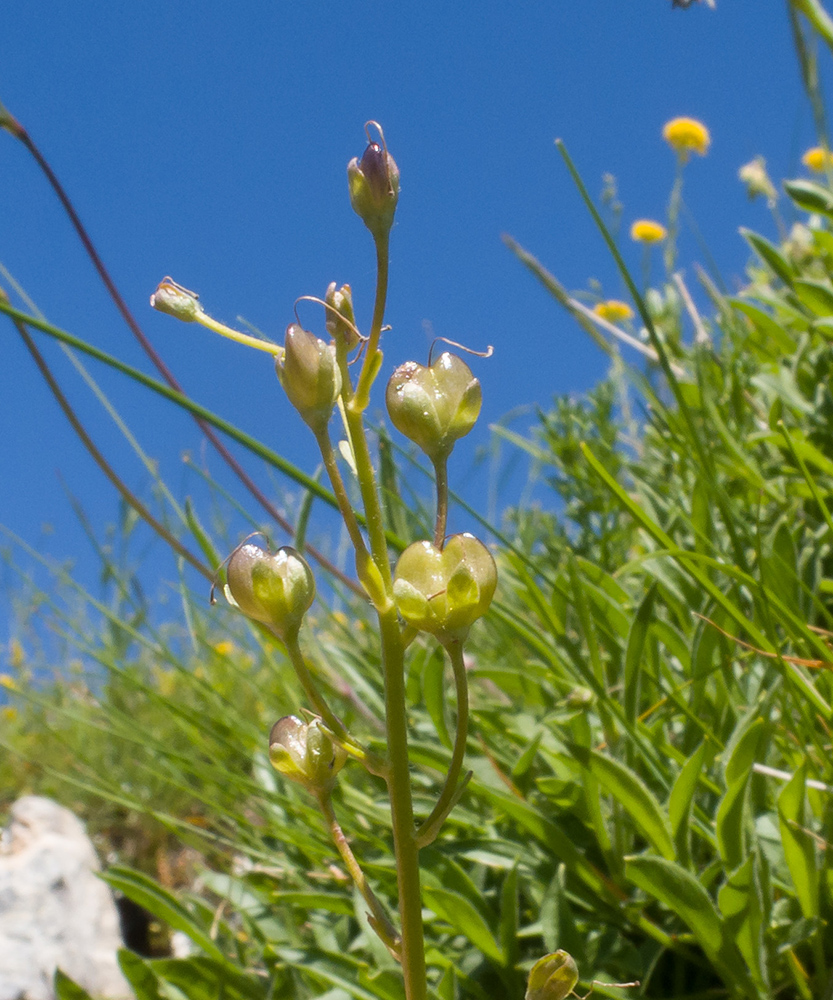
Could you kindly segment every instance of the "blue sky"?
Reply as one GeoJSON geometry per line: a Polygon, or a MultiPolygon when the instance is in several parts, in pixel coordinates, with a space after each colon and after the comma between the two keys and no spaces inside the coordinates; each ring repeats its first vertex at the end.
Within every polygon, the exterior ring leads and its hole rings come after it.
{"type": "MultiPolygon", "coordinates": [[[[280,337],[299,294],[322,294],[330,280],[352,283],[360,323],[367,325],[372,302],[373,260],[369,237],[347,203],[345,163],[364,149],[364,121],[379,119],[402,173],[402,190],[393,245],[385,366],[427,358],[427,329],[478,348],[495,345],[492,360],[471,362],[485,389],[482,427],[456,451],[451,483],[464,479],[474,499],[485,496],[485,473],[471,473],[477,449],[487,441],[489,424],[514,409],[589,388],[606,370],[605,359],[506,250],[499,237],[506,231],[534,253],[571,289],[598,277],[609,296],[624,292],[552,142],[562,137],[593,195],[599,194],[606,171],[616,175],[626,224],[640,216],[663,218],[675,165],[659,134],[664,121],[679,115],[697,116],[711,129],[713,149],[687,169],[685,199],[728,287],[739,285],[748,253],[737,232],[741,224],[774,235],[764,205],[747,201],[736,170],[756,154],[764,154],[775,179],[800,172],[800,154],[816,141],[812,119],[801,89],[783,0],[718,0],[716,9],[671,10],[670,0],[550,0],[543,2],[303,3],[88,3],[82,5],[18,4],[4,14],[0,50],[0,98],[29,131],[63,181],[127,301],[176,374],[195,397],[312,470],[317,462],[307,434],[282,396],[267,358],[150,311],[147,297],[165,273],[199,292],[208,312],[233,325],[240,314],[272,337],[280,337]]],[[[56,558],[74,560],[86,581],[95,580],[95,562],[64,493],[76,494],[98,526],[115,518],[116,498],[74,441],[11,326],[0,318],[3,363],[0,367],[0,523],[56,558]]],[[[0,259],[51,321],[151,371],[97,280],[46,182],[20,143],[0,133],[0,259]]],[[[183,450],[201,455],[200,435],[187,418],[124,380],[93,368],[176,491],[200,493],[198,482],[180,461],[183,450]]],[[[51,343],[39,340],[110,458],[124,454],[121,437],[51,343]]],[[[130,456],[118,464],[133,488],[148,490],[149,477],[130,456]]],[[[702,253],[692,235],[684,232],[680,260],[690,277],[702,253]]],[[[304,323],[322,327],[322,314],[305,305],[304,323]]],[[[630,262],[638,269],[638,248],[623,240],[630,262]]],[[[0,643],[9,636],[0,602],[0,643]]],[[[219,459],[205,459],[225,483],[219,459]]]]}

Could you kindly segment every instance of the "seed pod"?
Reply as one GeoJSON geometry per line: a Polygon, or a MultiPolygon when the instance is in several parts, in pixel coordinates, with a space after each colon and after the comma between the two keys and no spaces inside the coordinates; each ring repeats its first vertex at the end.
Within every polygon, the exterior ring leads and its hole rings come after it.
{"type": "Polygon", "coordinates": [[[338,342],[340,337],[349,352],[359,342],[355,327],[355,318],[353,306],[351,286],[346,284],[337,289],[336,283],[333,282],[328,286],[324,301],[333,308],[326,311],[326,328],[331,337],[338,342]]]}
{"type": "Polygon", "coordinates": [[[316,793],[328,792],[332,789],[337,775],[346,761],[347,755],[345,751],[335,746],[317,719],[307,724],[291,714],[280,719],[272,728],[269,740],[269,752],[271,765],[285,777],[316,793]]]}
{"type": "Polygon", "coordinates": [[[472,535],[465,533],[450,536],[441,550],[428,541],[413,542],[401,555],[395,570],[394,593],[399,613],[410,626],[433,635],[443,643],[464,640],[472,624],[488,610],[497,585],[497,572],[494,560],[485,545],[472,535]]]}
{"type": "Polygon", "coordinates": [[[328,344],[297,324],[290,324],[285,334],[285,353],[276,359],[276,369],[278,377],[292,404],[298,411],[302,418],[315,433],[323,431],[326,427],[337,399],[341,391],[341,377],[332,345],[328,344]]]}
{"type": "Polygon", "coordinates": [[[271,626],[284,639],[297,635],[304,615],[314,601],[315,587],[313,574],[306,562],[295,549],[285,545],[273,554],[251,543],[244,543],[233,552],[227,563],[227,583],[224,589],[225,597],[248,617],[271,626]]]}
{"type": "Polygon", "coordinates": [[[393,158],[381,144],[371,142],[366,148],[361,159],[353,158],[347,168],[350,199],[354,211],[360,216],[375,238],[386,236],[391,229],[399,194],[399,170],[393,158]]]}
{"type": "Polygon", "coordinates": [[[482,396],[480,384],[466,364],[457,356],[444,352],[427,368],[415,362],[407,362],[397,368],[389,381],[386,392],[386,404],[391,420],[398,430],[421,448],[432,461],[442,460],[450,454],[457,439],[469,433],[476,421],[481,408],[482,396]]]}
{"type": "Polygon", "coordinates": [[[530,972],[524,1000],[563,1000],[571,994],[578,982],[578,971],[574,959],[566,951],[558,950],[541,959],[535,964],[530,972]]]}

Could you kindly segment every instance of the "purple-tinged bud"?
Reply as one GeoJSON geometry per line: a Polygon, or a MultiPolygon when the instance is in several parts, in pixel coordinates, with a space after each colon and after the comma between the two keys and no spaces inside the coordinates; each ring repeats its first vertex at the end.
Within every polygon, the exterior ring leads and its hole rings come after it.
{"type": "Polygon", "coordinates": [[[392,225],[399,194],[399,170],[394,160],[383,145],[371,141],[360,160],[353,158],[348,165],[348,181],[351,205],[376,238],[386,236],[392,225]]]}
{"type": "Polygon", "coordinates": [[[541,959],[531,968],[524,1000],[563,1000],[572,994],[579,978],[577,966],[571,955],[561,949],[541,959]]]}
{"type": "Polygon", "coordinates": [[[273,554],[251,543],[244,543],[233,552],[227,563],[227,581],[224,591],[226,598],[247,617],[271,626],[281,638],[286,639],[297,635],[304,616],[315,598],[315,584],[313,574],[306,562],[295,549],[285,545],[273,554]]]}
{"type": "Polygon", "coordinates": [[[497,585],[497,572],[494,560],[485,545],[469,533],[451,535],[440,550],[429,541],[416,542],[406,548],[397,563],[393,588],[398,611],[406,623],[419,630],[433,635],[443,643],[465,639],[472,624],[488,610],[497,585]]]}
{"type": "Polygon", "coordinates": [[[287,329],[285,337],[285,353],[276,359],[276,369],[278,377],[292,404],[298,411],[302,418],[315,433],[320,433],[326,428],[336,401],[341,391],[341,379],[340,370],[336,361],[334,348],[294,322],[287,329]]]}
{"type": "Polygon", "coordinates": [[[415,362],[406,362],[395,370],[389,381],[386,392],[387,409],[394,426],[409,439],[415,443],[434,461],[445,459],[450,454],[457,439],[469,433],[476,421],[480,411],[482,400],[481,386],[467,365],[457,356],[444,352],[427,368],[415,362]]]}
{"type": "Polygon", "coordinates": [[[272,766],[285,777],[301,785],[313,793],[330,793],[337,777],[347,758],[346,752],[333,744],[317,719],[307,724],[294,716],[287,716],[280,719],[272,728],[269,739],[269,755],[272,766]]]}
{"type": "Polygon", "coordinates": [[[331,337],[336,341],[342,340],[348,352],[355,347],[359,339],[357,333],[353,306],[351,286],[346,284],[338,289],[334,281],[328,286],[324,301],[332,308],[326,310],[326,328],[331,337]]]}
{"type": "Polygon", "coordinates": [[[203,310],[199,303],[197,295],[175,282],[169,277],[165,277],[150,298],[150,307],[186,322],[194,322],[203,310]]]}

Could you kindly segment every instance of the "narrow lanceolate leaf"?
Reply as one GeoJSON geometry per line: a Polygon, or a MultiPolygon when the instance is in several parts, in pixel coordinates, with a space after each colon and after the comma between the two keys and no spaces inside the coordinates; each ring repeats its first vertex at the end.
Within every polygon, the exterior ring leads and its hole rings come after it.
{"type": "Polygon", "coordinates": [[[752,853],[739,868],[733,872],[721,888],[717,898],[724,921],[725,931],[735,942],[749,968],[759,994],[763,998],[769,997],[769,982],[764,935],[764,909],[758,867],[758,856],[752,853]]]}
{"type": "Polygon", "coordinates": [[[166,1000],[161,992],[158,978],[146,961],[136,954],[126,949],[119,949],[118,954],[118,961],[122,972],[138,1000],[166,1000]]]}
{"type": "Polygon", "coordinates": [[[794,268],[774,245],[763,237],[741,227],[740,233],[749,243],[761,259],[773,272],[776,276],[788,286],[792,287],[796,274],[794,268]]]}
{"type": "Polygon", "coordinates": [[[819,882],[814,841],[806,830],[806,792],[805,787],[807,766],[805,761],[784,788],[778,798],[778,813],[784,854],[803,915],[809,919],[819,915],[819,882]]]}
{"type": "Polygon", "coordinates": [[[653,608],[658,586],[655,582],[649,589],[639,606],[628,636],[625,660],[624,693],[625,714],[628,721],[635,724],[639,697],[641,666],[645,642],[653,616],[653,608]]]}
{"type": "Polygon", "coordinates": [[[677,860],[687,867],[690,860],[689,832],[689,820],[697,784],[705,762],[714,752],[714,743],[705,739],[686,762],[675,782],[668,803],[668,814],[672,837],[676,848],[677,860]]]}
{"type": "Polygon", "coordinates": [[[796,205],[807,212],[827,215],[833,219],[833,193],[829,188],[811,181],[803,180],[784,181],[784,188],[796,205]]]}
{"type": "Polygon", "coordinates": [[[208,955],[222,962],[226,961],[225,956],[210,937],[195,921],[191,914],[177,899],[148,877],[137,871],[124,867],[114,866],[100,876],[113,889],[124,893],[129,899],[143,907],[151,914],[171,927],[184,933],[208,955]]]}
{"type": "Polygon", "coordinates": [[[197,956],[184,959],[161,959],[151,963],[152,970],[164,981],[176,987],[190,1000],[267,1000],[270,992],[268,979],[249,975],[226,962],[221,962],[202,956],[197,956]]]}
{"type": "Polygon", "coordinates": [[[692,932],[703,950],[728,985],[738,988],[737,996],[755,995],[749,974],[734,944],[726,939],[721,917],[705,888],[696,877],[672,861],[644,855],[626,858],[625,874],[629,881],[672,911],[692,932]]]}
{"type": "Polygon", "coordinates": [[[668,818],[658,801],[640,778],[624,764],[595,751],[571,744],[569,749],[577,761],[593,775],[602,787],[618,801],[638,826],[655,850],[668,860],[674,860],[675,853],[671,829],[668,818]]]}
{"type": "Polygon", "coordinates": [[[464,936],[485,956],[499,966],[503,966],[504,958],[502,950],[482,916],[469,901],[457,893],[431,886],[424,886],[423,893],[426,905],[441,919],[451,925],[455,932],[464,936]]]}

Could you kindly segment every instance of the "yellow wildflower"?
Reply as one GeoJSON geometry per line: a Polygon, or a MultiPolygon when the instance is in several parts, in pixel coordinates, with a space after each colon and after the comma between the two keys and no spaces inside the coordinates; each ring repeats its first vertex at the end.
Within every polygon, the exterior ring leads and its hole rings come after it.
{"type": "Polygon", "coordinates": [[[707,152],[711,141],[709,132],[705,125],[694,119],[686,117],[680,117],[671,120],[664,125],[662,136],[681,157],[686,158],[692,150],[703,157],[707,152]]]}
{"type": "Polygon", "coordinates": [[[17,684],[15,680],[11,675],[3,673],[4,674],[0,674],[0,686],[12,691],[17,690],[17,684]]]}
{"type": "Polygon", "coordinates": [[[627,303],[617,300],[607,300],[596,304],[592,310],[595,314],[609,322],[615,323],[630,319],[634,315],[632,310],[627,303]]]}
{"type": "Polygon", "coordinates": [[[802,158],[802,163],[809,169],[814,172],[820,173],[829,167],[833,167],[833,153],[826,151],[820,147],[813,147],[805,152],[802,158]]]}
{"type": "Polygon", "coordinates": [[[663,225],[655,221],[646,219],[639,219],[632,224],[630,232],[631,238],[635,241],[649,244],[659,242],[665,239],[667,235],[667,230],[663,225]]]}
{"type": "Polygon", "coordinates": [[[213,647],[215,653],[219,654],[221,656],[229,656],[234,652],[235,648],[234,643],[228,640],[224,640],[216,643],[213,647]]]}
{"type": "Polygon", "coordinates": [[[12,722],[16,720],[18,713],[16,708],[12,706],[4,706],[2,710],[0,710],[0,715],[5,721],[12,722]]]}

